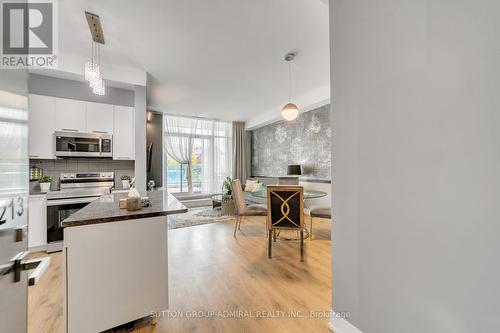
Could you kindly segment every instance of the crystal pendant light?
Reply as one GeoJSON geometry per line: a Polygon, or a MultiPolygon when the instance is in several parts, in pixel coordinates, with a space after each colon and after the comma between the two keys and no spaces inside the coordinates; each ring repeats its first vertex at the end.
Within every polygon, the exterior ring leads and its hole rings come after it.
{"type": "Polygon", "coordinates": [[[92,88],[96,87],[96,86],[100,85],[103,80],[102,75],[100,72],[96,77],[94,77],[90,80],[89,81],[89,87],[92,88]]]}
{"type": "Polygon", "coordinates": [[[86,62],[84,69],[84,77],[89,83],[90,88],[92,88],[94,94],[99,95],[105,95],[105,82],[103,78],[102,72],[100,70],[100,49],[98,44],[93,41],[92,44],[92,57],[90,61],[86,62]]]}
{"type": "Polygon", "coordinates": [[[89,82],[96,79],[96,77],[98,77],[100,70],[99,72],[99,68],[98,64],[92,61],[88,61],[85,65],[85,80],[89,81],[89,82]]]}
{"type": "Polygon", "coordinates": [[[90,61],[86,62],[84,69],[84,74],[85,80],[89,81],[89,83],[93,81],[98,80],[100,74],[100,70],[99,65],[96,58],[97,51],[96,50],[98,46],[97,46],[95,42],[92,42],[92,57],[90,61]]]}
{"type": "Polygon", "coordinates": [[[297,106],[293,103],[291,103],[291,62],[295,57],[295,53],[289,53],[285,55],[285,59],[289,64],[289,103],[286,104],[282,109],[281,114],[284,119],[288,121],[292,121],[296,119],[297,118],[299,114],[299,110],[297,106]]]}
{"type": "Polygon", "coordinates": [[[105,83],[103,79],[101,79],[98,83],[93,86],[93,93],[97,95],[105,95],[105,83]]]}

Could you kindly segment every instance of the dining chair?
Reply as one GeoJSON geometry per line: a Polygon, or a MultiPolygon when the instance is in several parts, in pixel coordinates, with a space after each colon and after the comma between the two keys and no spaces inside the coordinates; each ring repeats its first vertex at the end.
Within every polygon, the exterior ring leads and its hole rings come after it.
{"type": "Polygon", "coordinates": [[[236,237],[237,230],[241,230],[241,221],[243,216],[267,216],[267,210],[265,206],[256,204],[252,205],[248,205],[246,204],[241,182],[238,178],[232,181],[232,192],[237,214],[237,220],[236,222],[233,236],[236,237]]]}
{"type": "Polygon", "coordinates": [[[331,211],[331,207],[323,206],[314,206],[309,209],[310,219],[310,231],[309,240],[312,240],[313,234],[313,227],[312,229],[313,223],[313,218],[316,217],[322,218],[331,219],[332,214],[331,211]]]}
{"type": "Polygon", "coordinates": [[[276,233],[282,230],[294,230],[300,232],[300,249],[301,261],[303,261],[304,253],[304,211],[304,192],[303,187],[299,186],[268,186],[267,188],[268,244],[268,258],[272,258],[272,247],[273,239],[276,243],[276,233]]]}

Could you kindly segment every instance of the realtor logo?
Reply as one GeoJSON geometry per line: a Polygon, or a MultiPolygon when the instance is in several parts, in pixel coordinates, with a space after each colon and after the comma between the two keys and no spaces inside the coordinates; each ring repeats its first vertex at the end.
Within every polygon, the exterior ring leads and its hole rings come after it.
{"type": "Polygon", "coordinates": [[[2,39],[1,44],[2,50],[0,63],[2,68],[31,68],[35,67],[50,68],[57,68],[57,32],[56,5],[53,1],[41,0],[28,2],[12,1],[3,1],[1,4],[1,35],[2,39]]]}

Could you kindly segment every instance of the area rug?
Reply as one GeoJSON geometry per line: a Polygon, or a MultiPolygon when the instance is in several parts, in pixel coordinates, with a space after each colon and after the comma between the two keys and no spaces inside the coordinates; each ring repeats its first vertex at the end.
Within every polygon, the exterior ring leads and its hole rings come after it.
{"type": "Polygon", "coordinates": [[[221,216],[221,209],[214,209],[213,210],[211,206],[207,207],[200,207],[189,209],[188,212],[181,214],[177,214],[168,216],[168,228],[173,229],[189,227],[193,226],[206,224],[219,222],[223,222],[235,219],[237,218],[234,216],[221,216]]]}

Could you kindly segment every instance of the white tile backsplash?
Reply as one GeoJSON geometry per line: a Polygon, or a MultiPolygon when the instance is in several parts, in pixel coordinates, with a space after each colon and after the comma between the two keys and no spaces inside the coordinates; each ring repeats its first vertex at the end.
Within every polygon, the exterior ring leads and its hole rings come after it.
{"type": "MultiPolygon", "coordinates": [[[[120,189],[122,188],[121,176],[126,175],[134,178],[134,161],[116,161],[109,159],[75,158],[73,159],[41,160],[30,160],[30,166],[38,166],[43,170],[43,174],[53,177],[53,181],[51,185],[51,190],[59,190],[59,177],[61,173],[94,172],[115,172],[115,188],[120,189]]],[[[30,184],[30,191],[39,191],[40,189],[37,181],[32,181],[30,184]]]]}

